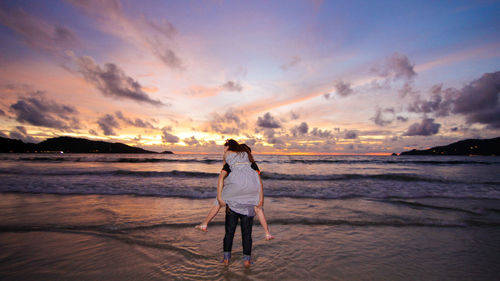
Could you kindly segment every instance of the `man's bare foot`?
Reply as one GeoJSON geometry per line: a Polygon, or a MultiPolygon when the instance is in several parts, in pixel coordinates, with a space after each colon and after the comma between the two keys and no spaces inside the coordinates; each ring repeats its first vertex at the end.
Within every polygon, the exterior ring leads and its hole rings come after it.
{"type": "Polygon", "coordinates": [[[266,240],[271,240],[275,238],[274,236],[269,233],[270,234],[266,234],[266,240]]]}
{"type": "Polygon", "coordinates": [[[245,260],[244,262],[244,266],[247,268],[249,268],[251,265],[251,261],[249,260],[245,260]]]}
{"type": "Polygon", "coordinates": [[[229,264],[229,259],[223,259],[223,262],[224,266],[228,266],[229,264]]]}
{"type": "Polygon", "coordinates": [[[195,229],[201,230],[199,231],[207,232],[207,225],[205,224],[199,224],[201,225],[197,225],[196,224],[195,229]]]}

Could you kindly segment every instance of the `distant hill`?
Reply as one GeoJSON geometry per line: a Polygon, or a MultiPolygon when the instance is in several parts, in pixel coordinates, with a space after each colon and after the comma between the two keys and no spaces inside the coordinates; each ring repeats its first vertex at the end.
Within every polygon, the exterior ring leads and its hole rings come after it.
{"type": "Polygon", "coordinates": [[[30,152],[35,150],[35,144],[31,143],[25,143],[19,140],[1,137],[0,138],[0,151],[1,153],[12,152],[17,153],[30,152]]]}
{"type": "Polygon", "coordinates": [[[23,153],[30,152],[50,152],[61,151],[65,153],[155,153],[157,152],[150,151],[135,147],[133,147],[120,143],[113,143],[101,141],[94,141],[82,138],[62,137],[51,138],[37,144],[25,143],[19,140],[0,137],[0,152],[4,153],[9,152],[23,153]]]}
{"type": "Polygon", "coordinates": [[[445,146],[439,146],[424,150],[414,150],[402,152],[400,155],[485,155],[500,156],[500,137],[490,139],[471,139],[459,141],[445,146]]]}

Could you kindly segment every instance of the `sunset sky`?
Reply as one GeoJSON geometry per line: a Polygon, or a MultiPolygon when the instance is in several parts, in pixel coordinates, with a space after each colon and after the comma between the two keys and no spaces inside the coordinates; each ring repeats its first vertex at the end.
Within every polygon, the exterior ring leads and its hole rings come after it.
{"type": "Polygon", "coordinates": [[[500,136],[500,1],[134,1],[62,0],[58,1],[0,1],[0,136],[31,142],[38,142],[50,137],[63,135],[124,143],[156,151],[171,150],[178,152],[219,152],[225,139],[232,138],[248,144],[258,153],[389,153],[444,144],[467,138],[488,138],[500,136]]]}

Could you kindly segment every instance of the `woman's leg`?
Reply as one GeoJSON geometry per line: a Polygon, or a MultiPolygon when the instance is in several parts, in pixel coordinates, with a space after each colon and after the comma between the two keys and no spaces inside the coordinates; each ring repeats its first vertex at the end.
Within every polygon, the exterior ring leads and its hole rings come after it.
{"type": "Polygon", "coordinates": [[[274,236],[272,236],[269,230],[267,222],[265,217],[264,212],[262,208],[256,206],[254,209],[257,216],[258,216],[260,223],[264,229],[266,237],[266,240],[269,240],[274,239],[274,236]]]}
{"type": "Polygon", "coordinates": [[[224,258],[223,262],[227,265],[229,264],[229,260],[231,256],[231,255],[233,240],[236,228],[238,221],[238,215],[227,207],[226,213],[225,224],[225,234],[223,242],[224,258]]]}
{"type": "Polygon", "coordinates": [[[213,219],[218,213],[220,209],[220,206],[218,205],[214,205],[210,210],[205,219],[200,226],[203,227],[203,225],[206,232],[207,225],[213,220],[213,219]]]}
{"type": "Polygon", "coordinates": [[[242,237],[243,255],[244,263],[246,267],[249,267],[251,263],[250,261],[252,245],[252,235],[253,217],[248,216],[244,215],[240,215],[241,221],[241,233],[242,237]]]}

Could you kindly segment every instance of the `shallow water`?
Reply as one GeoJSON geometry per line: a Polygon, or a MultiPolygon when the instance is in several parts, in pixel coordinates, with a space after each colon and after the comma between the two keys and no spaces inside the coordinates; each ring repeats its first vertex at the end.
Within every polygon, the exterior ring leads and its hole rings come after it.
{"type": "Polygon", "coordinates": [[[0,154],[0,279],[5,280],[371,280],[495,280],[500,273],[497,265],[500,255],[500,157],[386,157],[364,156],[256,156],[264,178],[266,216],[276,240],[264,241],[264,233],[257,220],[254,226],[253,265],[251,269],[242,268],[240,234],[236,234],[231,265],[226,269],[221,263],[224,214],[220,213],[205,234],[193,228],[202,220],[213,203],[217,174],[221,167],[220,155],[190,155],[0,154]]]}
{"type": "Polygon", "coordinates": [[[193,226],[201,220],[212,203],[211,199],[160,198],[123,195],[58,195],[36,194],[0,194],[0,274],[3,280],[199,280],[277,280],[494,280],[500,272],[497,266],[500,250],[500,213],[494,207],[499,205],[497,200],[479,200],[475,202],[453,201],[437,201],[412,204],[359,198],[326,200],[318,199],[273,198],[266,201],[266,212],[275,240],[265,242],[263,230],[258,223],[254,226],[253,265],[251,269],[242,268],[240,234],[236,233],[232,262],[228,268],[221,265],[222,240],[224,233],[222,211],[206,233],[195,230],[193,226]]]}

